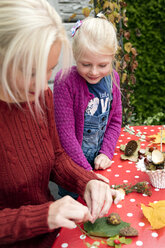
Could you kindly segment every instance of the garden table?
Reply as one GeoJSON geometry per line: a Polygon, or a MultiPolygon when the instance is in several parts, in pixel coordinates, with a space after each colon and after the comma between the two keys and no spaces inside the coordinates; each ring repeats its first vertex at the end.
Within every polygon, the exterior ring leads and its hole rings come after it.
{"type": "MultiPolygon", "coordinates": [[[[152,194],[153,195],[149,196],[142,194],[136,192],[127,194],[124,200],[120,201],[117,205],[113,204],[112,205],[108,213],[117,212],[120,216],[122,220],[131,223],[131,226],[137,229],[140,234],[136,237],[131,237],[132,243],[128,245],[122,245],[122,247],[135,248],[165,248],[165,228],[152,230],[150,224],[146,218],[145,218],[141,209],[141,203],[147,205],[151,202],[153,202],[161,200],[165,200],[165,189],[161,189],[155,188],[151,185],[152,194]]],[[[99,173],[105,176],[110,180],[110,184],[114,185],[126,183],[131,184],[135,184],[139,182],[146,181],[150,182],[148,175],[145,173],[137,170],[136,163],[128,160],[121,160],[120,156],[123,154],[120,149],[120,144],[125,144],[132,139],[137,140],[140,138],[137,136],[141,131],[145,136],[156,134],[161,131],[161,126],[134,126],[134,135],[122,128],[121,133],[116,146],[114,155],[113,159],[113,163],[111,167],[103,171],[100,170],[99,173]]],[[[81,231],[79,227],[76,227],[73,229],[62,228],[52,248],[85,248],[87,242],[91,244],[95,241],[87,236],[81,231]]],[[[148,138],[144,141],[141,141],[141,149],[145,148],[146,146],[150,144],[148,138]]],[[[104,248],[109,246],[100,243],[99,248],[104,248]]],[[[163,151],[165,151],[165,145],[163,145],[163,151]]],[[[99,241],[101,239],[95,239],[99,241]]]]}

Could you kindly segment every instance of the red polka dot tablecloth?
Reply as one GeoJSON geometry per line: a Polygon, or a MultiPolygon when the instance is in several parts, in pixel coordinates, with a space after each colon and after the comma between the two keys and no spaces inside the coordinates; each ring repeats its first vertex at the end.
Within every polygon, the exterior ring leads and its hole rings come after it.
{"type": "MultiPolygon", "coordinates": [[[[112,205],[109,212],[117,212],[121,216],[122,220],[131,223],[131,226],[137,229],[140,234],[136,237],[132,237],[132,243],[128,245],[122,245],[122,247],[135,248],[165,248],[165,228],[155,230],[151,229],[150,224],[144,216],[142,212],[140,204],[142,203],[147,205],[151,202],[155,202],[161,200],[165,200],[165,189],[159,189],[152,187],[152,196],[148,196],[144,194],[135,193],[131,193],[125,196],[125,199],[119,202],[117,205],[113,204],[112,205]]],[[[115,184],[119,184],[128,183],[135,184],[142,181],[146,181],[150,182],[148,175],[145,173],[137,170],[135,162],[131,162],[127,160],[121,160],[120,156],[123,154],[120,150],[120,144],[126,144],[130,139],[138,140],[139,138],[143,138],[141,142],[141,149],[145,149],[147,145],[150,144],[147,136],[156,134],[161,131],[161,126],[136,126],[130,127],[135,132],[127,132],[123,127],[120,136],[118,140],[113,159],[113,163],[111,167],[104,171],[99,171],[99,173],[109,178],[111,185],[115,184]]],[[[83,248],[87,247],[85,243],[87,242],[92,244],[94,241],[82,233],[78,227],[73,228],[75,229],[69,230],[71,229],[62,228],[52,248],[83,248]]],[[[104,244],[100,244],[99,248],[110,247],[104,244]]],[[[165,146],[163,146],[163,151],[165,151],[165,146]]]]}

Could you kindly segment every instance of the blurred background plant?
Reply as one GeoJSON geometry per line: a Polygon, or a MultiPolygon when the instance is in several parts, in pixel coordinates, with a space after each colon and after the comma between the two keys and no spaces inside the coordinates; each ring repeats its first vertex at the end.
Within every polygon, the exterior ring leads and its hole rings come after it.
{"type": "MultiPolygon", "coordinates": [[[[123,109],[123,126],[128,124],[133,125],[157,125],[165,123],[165,88],[164,79],[165,69],[164,62],[165,52],[164,32],[163,32],[165,26],[163,24],[164,17],[163,4],[163,0],[150,0],[148,3],[141,0],[134,1],[128,0],[89,0],[89,5],[81,10],[85,17],[92,15],[96,15],[100,12],[104,13],[109,21],[111,21],[116,28],[117,32],[118,42],[119,45],[116,57],[115,67],[120,76],[121,84],[122,101],[123,109]],[[159,21],[157,17],[157,16],[159,16],[159,21]]],[[[70,22],[75,18],[76,14],[75,12],[70,18],[70,22]]]]}

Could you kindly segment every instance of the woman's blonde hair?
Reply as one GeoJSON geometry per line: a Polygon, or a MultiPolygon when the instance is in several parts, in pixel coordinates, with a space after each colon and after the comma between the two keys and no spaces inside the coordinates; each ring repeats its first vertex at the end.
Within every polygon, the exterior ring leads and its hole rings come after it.
{"type": "Polygon", "coordinates": [[[56,40],[62,42],[63,46],[63,52],[65,55],[65,59],[63,65],[63,69],[70,65],[70,46],[60,17],[53,7],[45,0],[0,0],[0,81],[1,87],[6,95],[9,95],[12,100],[16,103],[19,104],[15,96],[12,91],[7,78],[8,69],[12,64],[12,77],[14,88],[18,93],[20,93],[16,83],[16,74],[21,65],[24,80],[23,84],[24,84],[25,93],[27,102],[29,103],[28,94],[30,80],[32,73],[32,69],[36,68],[35,93],[35,100],[36,108],[41,110],[39,102],[39,95],[44,92],[46,79],[48,56],[52,45],[56,40]]]}
{"type": "Polygon", "coordinates": [[[99,14],[97,18],[92,17],[88,17],[83,20],[81,25],[79,29],[77,29],[75,34],[73,38],[72,47],[74,57],[76,61],[82,56],[83,52],[87,50],[97,54],[109,55],[113,55],[114,56],[117,50],[117,41],[116,32],[114,27],[112,23],[109,22],[103,14],[99,14]]]}

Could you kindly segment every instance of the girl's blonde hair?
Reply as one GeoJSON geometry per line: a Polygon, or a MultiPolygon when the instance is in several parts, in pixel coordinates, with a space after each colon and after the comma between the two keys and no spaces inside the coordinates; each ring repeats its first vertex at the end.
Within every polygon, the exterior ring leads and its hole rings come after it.
{"type": "Polygon", "coordinates": [[[82,56],[83,52],[87,50],[97,54],[109,55],[113,55],[114,56],[117,50],[117,41],[116,32],[114,27],[112,23],[109,22],[103,14],[99,14],[97,18],[92,17],[88,17],[83,20],[81,25],[79,29],[77,29],[75,34],[73,38],[72,48],[74,57],[76,61],[82,56]]]}
{"type": "Polygon", "coordinates": [[[10,65],[12,69],[12,77],[14,89],[19,95],[20,93],[16,83],[16,75],[19,68],[21,67],[23,75],[24,81],[22,84],[24,84],[25,93],[27,102],[29,103],[28,95],[30,79],[32,74],[32,70],[34,67],[36,71],[35,84],[35,103],[37,109],[41,110],[39,102],[39,95],[44,92],[46,79],[48,56],[52,45],[56,40],[62,42],[63,46],[63,52],[65,55],[65,59],[63,65],[64,70],[69,66],[71,51],[68,39],[60,17],[52,6],[45,0],[0,0],[0,81],[1,87],[6,95],[9,95],[12,100],[16,103],[19,104],[15,96],[12,91],[8,81],[7,74],[10,65]]]}

